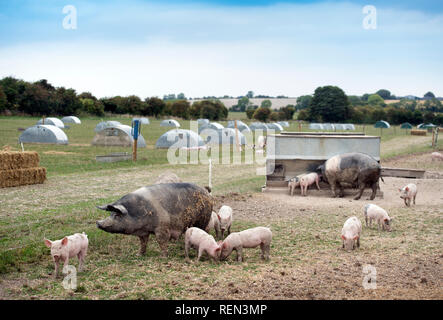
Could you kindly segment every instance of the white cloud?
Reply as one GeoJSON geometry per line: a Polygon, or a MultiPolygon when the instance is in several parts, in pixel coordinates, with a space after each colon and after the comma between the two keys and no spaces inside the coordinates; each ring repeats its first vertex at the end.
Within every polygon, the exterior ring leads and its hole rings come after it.
{"type": "Polygon", "coordinates": [[[57,86],[73,87],[78,91],[89,91],[98,96],[137,94],[141,97],[183,92],[188,96],[219,95],[241,95],[250,90],[262,94],[295,96],[313,92],[317,86],[331,84],[340,86],[349,94],[360,94],[386,88],[398,95],[412,94],[421,95],[429,90],[442,96],[443,72],[441,62],[442,45],[437,39],[443,32],[443,21],[441,16],[409,11],[404,12],[378,8],[378,29],[373,31],[363,30],[361,7],[347,3],[339,4],[318,3],[307,5],[279,5],[249,8],[211,7],[177,7],[140,5],[126,8],[114,7],[95,12],[98,8],[88,7],[87,21],[83,21],[79,9],[79,31],[82,36],[70,42],[63,39],[0,47],[0,76],[13,75],[29,81],[45,78],[57,86]],[[112,31],[105,31],[108,25],[112,31]],[[118,28],[127,25],[127,29],[118,28]]]}

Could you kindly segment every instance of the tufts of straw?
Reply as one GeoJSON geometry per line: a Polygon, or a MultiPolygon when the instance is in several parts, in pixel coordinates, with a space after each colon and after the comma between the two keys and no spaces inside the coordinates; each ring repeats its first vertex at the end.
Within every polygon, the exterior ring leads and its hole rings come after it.
{"type": "Polygon", "coordinates": [[[46,168],[42,167],[34,167],[36,168],[31,168],[8,170],[0,170],[0,188],[7,187],[12,187],[24,185],[43,183],[46,179],[46,168]]]}
{"type": "Polygon", "coordinates": [[[426,130],[417,129],[413,129],[412,131],[411,129],[411,135],[426,136],[427,132],[426,130]]]}
{"type": "Polygon", "coordinates": [[[6,151],[0,151],[0,170],[7,170],[18,169],[31,168],[38,167],[39,163],[39,156],[37,152],[29,151],[22,152],[6,151]]]}

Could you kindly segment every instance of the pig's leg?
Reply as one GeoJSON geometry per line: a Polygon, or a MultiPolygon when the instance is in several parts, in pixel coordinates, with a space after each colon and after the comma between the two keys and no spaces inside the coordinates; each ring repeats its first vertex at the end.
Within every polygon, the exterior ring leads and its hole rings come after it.
{"type": "Polygon", "coordinates": [[[361,197],[363,193],[365,188],[365,184],[362,182],[360,182],[359,185],[359,190],[358,194],[354,197],[354,200],[359,200],[361,197]]]}
{"type": "Polygon", "coordinates": [[[142,256],[143,255],[146,253],[146,248],[149,237],[149,234],[144,236],[139,236],[140,244],[140,249],[138,255],[142,256]]]}
{"type": "Polygon", "coordinates": [[[198,262],[199,262],[201,257],[203,254],[205,250],[200,246],[198,250],[198,256],[196,260],[198,262]]]}
{"type": "Polygon", "coordinates": [[[224,239],[224,229],[221,229],[221,236],[222,238],[220,239],[224,239]]]}
{"type": "Polygon", "coordinates": [[[345,248],[344,244],[344,240],[342,240],[342,248],[344,249],[345,248]]]}
{"type": "Polygon", "coordinates": [[[319,178],[317,178],[316,181],[316,185],[319,191],[320,190],[321,190],[319,186],[319,178]]]}
{"type": "Polygon", "coordinates": [[[416,194],[413,198],[413,204],[415,205],[416,204],[415,200],[416,198],[416,194]]]}
{"type": "Polygon", "coordinates": [[[185,239],[185,260],[188,261],[189,261],[189,249],[190,245],[188,240],[187,242],[185,239]]]}
{"type": "Polygon", "coordinates": [[[228,234],[229,236],[231,232],[230,228],[231,230],[231,226],[229,226],[227,230],[228,230],[228,234]]]}
{"type": "Polygon", "coordinates": [[[360,237],[358,237],[357,240],[357,246],[359,249],[360,245],[360,239],[359,241],[360,237]]]}
{"type": "Polygon", "coordinates": [[[55,269],[53,277],[56,278],[57,278],[59,267],[59,261],[57,260],[58,261],[54,261],[55,265],[55,269]]]}
{"type": "Polygon", "coordinates": [[[365,214],[365,217],[366,227],[368,227],[368,218],[365,214]]]}
{"type": "Polygon", "coordinates": [[[242,247],[240,246],[235,249],[237,254],[237,260],[238,262],[242,262],[243,260],[243,258],[242,247]]]}
{"type": "Polygon", "coordinates": [[[163,257],[167,257],[168,253],[168,242],[170,238],[170,233],[169,231],[170,230],[158,228],[155,233],[157,241],[159,245],[161,250],[161,254],[163,257]]]}
{"type": "Polygon", "coordinates": [[[262,242],[260,245],[261,251],[262,251],[261,258],[263,260],[267,260],[269,259],[269,255],[270,245],[268,244],[266,244],[262,242]]]}
{"type": "Polygon", "coordinates": [[[373,200],[375,198],[377,190],[377,183],[373,183],[371,187],[372,189],[372,193],[369,199],[366,200],[373,200]]]}
{"type": "Polygon", "coordinates": [[[78,269],[80,273],[83,269],[83,253],[81,250],[77,256],[79,261],[79,265],[78,269]]]}
{"type": "Polygon", "coordinates": [[[336,180],[334,179],[330,179],[327,181],[329,181],[331,189],[333,193],[333,197],[338,197],[337,191],[337,187],[336,180]]]}

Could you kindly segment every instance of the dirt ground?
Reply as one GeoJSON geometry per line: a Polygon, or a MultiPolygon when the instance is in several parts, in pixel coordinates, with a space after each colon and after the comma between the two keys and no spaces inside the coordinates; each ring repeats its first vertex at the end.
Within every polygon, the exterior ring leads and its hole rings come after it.
{"type": "MultiPolygon", "coordinates": [[[[381,183],[380,187],[384,195],[370,202],[385,208],[394,218],[393,228],[401,228],[403,240],[392,240],[392,249],[372,252],[345,253],[338,247],[334,251],[316,253],[300,251],[300,256],[313,255],[312,263],[299,267],[284,264],[267,269],[267,275],[255,278],[247,285],[228,283],[224,290],[215,289],[209,293],[209,298],[268,299],[443,299],[443,241],[441,225],[443,214],[443,179],[412,179],[385,177],[385,183],[381,183]],[[403,213],[405,210],[415,216],[434,214],[438,223],[435,236],[432,241],[436,241],[438,250],[423,250],[413,253],[401,245],[409,241],[427,241],[416,236],[408,236],[408,230],[394,220],[412,219],[403,213]],[[397,189],[409,183],[415,183],[419,189],[415,206],[406,209],[397,189]],[[362,285],[362,268],[366,263],[377,267],[377,290],[363,290],[362,285]],[[334,256],[339,256],[342,263],[334,266],[334,256]],[[220,292],[229,292],[221,296],[220,292]]],[[[296,195],[292,197],[287,194],[261,193],[246,195],[234,194],[217,197],[218,209],[222,204],[231,206],[237,219],[253,220],[264,225],[280,220],[283,223],[289,220],[318,213],[321,216],[325,211],[332,215],[346,217],[355,215],[361,219],[364,225],[362,207],[369,202],[366,197],[356,201],[349,194],[344,198],[326,198],[316,195],[316,190],[309,192],[307,197],[301,197],[298,188],[296,195]]],[[[398,157],[382,164],[388,167],[440,169],[442,164],[430,161],[430,153],[417,155],[398,157]]],[[[375,241],[382,245],[381,241],[391,241],[378,239],[377,235],[365,236],[365,228],[363,224],[362,247],[367,246],[369,241],[375,241]]],[[[436,176],[443,177],[442,171],[431,171],[436,176]]],[[[417,221],[415,228],[424,223],[417,221]]],[[[314,237],[320,238],[321,234],[314,237]]],[[[340,230],[337,230],[337,238],[340,230]]]]}
{"type": "MultiPolygon", "coordinates": [[[[257,248],[245,250],[246,261],[240,264],[232,259],[208,270],[206,261],[197,266],[184,264],[180,256],[170,261],[153,261],[154,257],[147,257],[156,269],[142,269],[146,262],[124,265],[122,260],[116,259],[112,265],[104,264],[102,255],[91,250],[90,261],[98,260],[101,267],[90,265],[91,275],[100,270],[110,280],[113,274],[117,280],[121,275],[119,270],[126,268],[138,278],[119,283],[114,295],[108,298],[125,298],[130,290],[152,286],[157,288],[184,287],[179,298],[190,299],[443,299],[443,239],[442,235],[443,209],[443,179],[434,178],[443,176],[443,162],[438,163],[430,161],[430,153],[398,157],[381,164],[386,167],[425,168],[434,174],[425,179],[384,178],[385,182],[379,184],[384,197],[370,202],[385,208],[394,219],[393,232],[388,233],[364,226],[362,207],[369,202],[365,197],[355,202],[349,194],[344,198],[334,198],[317,195],[314,189],[308,191],[308,197],[301,197],[298,188],[293,198],[287,194],[230,192],[223,195],[216,195],[216,211],[223,205],[232,206],[234,213],[234,226],[253,225],[273,226],[273,243],[270,262],[261,262],[257,248]],[[353,215],[359,217],[363,225],[361,247],[351,252],[342,251],[339,238],[341,227],[346,218],[353,215]],[[419,187],[415,206],[407,208],[399,197],[398,188],[412,182],[419,187]],[[364,289],[362,283],[365,275],[362,270],[366,264],[376,268],[376,289],[364,289]],[[160,274],[164,277],[151,285],[149,279],[160,274]],[[139,275],[140,269],[149,273],[145,274],[139,275]],[[212,269],[215,274],[208,274],[212,269]]],[[[78,200],[79,195],[87,195],[87,200],[92,200],[104,193],[108,196],[120,195],[133,184],[155,179],[162,169],[141,174],[128,170],[117,177],[89,174],[85,185],[85,176],[73,176],[67,190],[61,178],[55,178],[42,186],[27,187],[28,193],[23,194],[21,189],[12,188],[4,191],[3,209],[0,215],[25,214],[24,210],[30,211],[64,205],[78,200]],[[48,205],[44,200],[56,190],[58,198],[48,205]]],[[[32,283],[21,276],[20,280],[11,275],[1,283],[4,290],[0,290],[0,297],[11,298],[9,291],[21,296],[23,283],[32,283]]],[[[119,256],[122,251],[137,250],[137,240],[123,237],[115,240],[109,248],[109,256],[119,256]]],[[[214,171],[215,176],[224,176],[227,184],[231,175],[241,174],[245,177],[254,173],[253,168],[237,173],[232,170],[228,173],[221,167],[214,171]]],[[[96,278],[89,276],[94,279],[85,284],[91,299],[102,298],[99,294],[95,294],[96,278]]],[[[174,171],[184,180],[195,177],[195,172],[186,168],[174,171]]],[[[148,252],[159,251],[155,240],[148,243],[148,252]]],[[[44,279],[35,281],[37,286],[53,286],[44,279]]]]}

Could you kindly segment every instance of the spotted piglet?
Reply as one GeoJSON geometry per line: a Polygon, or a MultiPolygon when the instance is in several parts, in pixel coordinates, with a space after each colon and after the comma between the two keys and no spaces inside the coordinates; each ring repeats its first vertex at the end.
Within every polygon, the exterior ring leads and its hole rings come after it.
{"type": "Polygon", "coordinates": [[[414,206],[417,193],[417,186],[414,184],[410,183],[404,187],[400,189],[399,188],[400,194],[400,199],[401,197],[404,201],[406,206],[410,206],[412,199],[414,206]]]}

